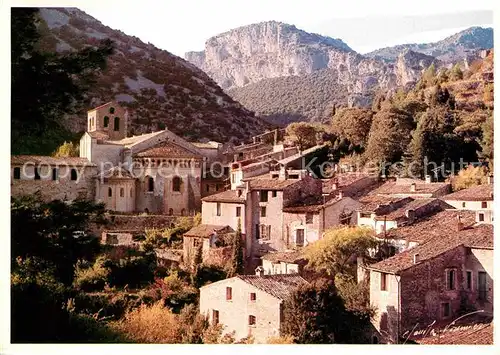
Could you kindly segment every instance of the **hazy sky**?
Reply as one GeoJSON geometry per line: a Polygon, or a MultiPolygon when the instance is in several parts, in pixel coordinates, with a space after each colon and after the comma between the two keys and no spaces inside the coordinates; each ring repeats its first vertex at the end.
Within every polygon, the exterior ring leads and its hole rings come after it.
{"type": "Polygon", "coordinates": [[[364,53],[385,46],[410,42],[426,42],[439,40],[460,30],[474,25],[493,26],[493,1],[486,0],[332,0],[164,0],[116,1],[112,0],[88,1],[65,1],[66,6],[76,6],[110,27],[135,36],[160,48],[165,49],[182,57],[186,51],[202,50],[207,39],[212,36],[236,27],[269,20],[275,20],[293,24],[306,31],[318,33],[341,39],[357,52],[364,53]]]}

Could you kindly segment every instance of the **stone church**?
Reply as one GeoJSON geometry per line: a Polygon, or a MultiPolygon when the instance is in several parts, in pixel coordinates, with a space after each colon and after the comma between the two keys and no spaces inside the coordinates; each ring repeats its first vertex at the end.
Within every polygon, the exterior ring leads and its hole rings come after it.
{"type": "Polygon", "coordinates": [[[97,202],[104,202],[109,210],[130,213],[150,213],[180,216],[192,215],[201,208],[201,189],[204,161],[211,159],[220,153],[221,144],[214,142],[200,144],[188,142],[167,129],[137,136],[127,137],[128,112],[113,101],[87,111],[87,130],[80,139],[80,158],[59,158],[39,156],[13,156],[11,160],[11,194],[15,196],[40,192],[44,199],[71,199],[82,197],[93,199],[97,202]]]}

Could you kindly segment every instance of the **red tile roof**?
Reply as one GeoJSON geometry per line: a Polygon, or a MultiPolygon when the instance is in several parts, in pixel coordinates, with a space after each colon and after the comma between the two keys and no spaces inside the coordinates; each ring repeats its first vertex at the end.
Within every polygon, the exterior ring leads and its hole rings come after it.
{"type": "Polygon", "coordinates": [[[441,197],[443,200],[464,201],[493,201],[493,184],[483,184],[485,185],[480,185],[458,191],[441,197]]]}
{"type": "MultiPolygon", "coordinates": [[[[359,201],[363,205],[358,209],[363,212],[375,212],[380,206],[385,205],[390,205],[399,206],[407,203],[414,200],[408,197],[403,198],[399,197],[393,197],[381,195],[374,195],[370,194],[359,199],[359,201]]],[[[396,208],[398,207],[393,207],[396,208]]]]}
{"type": "Polygon", "coordinates": [[[135,177],[127,170],[119,166],[117,166],[103,172],[101,172],[100,176],[107,179],[135,179],[135,177]]]}
{"type": "Polygon", "coordinates": [[[273,262],[279,262],[296,263],[307,260],[304,257],[303,253],[300,251],[292,251],[288,252],[280,252],[268,253],[262,256],[261,259],[273,262]]]}
{"type": "Polygon", "coordinates": [[[65,165],[74,166],[96,166],[96,164],[92,163],[86,158],[75,157],[71,157],[57,158],[49,156],[23,155],[12,155],[11,158],[11,165],[17,165],[32,164],[36,165],[40,164],[57,165],[61,166],[65,165]]]}
{"type": "Polygon", "coordinates": [[[378,214],[375,218],[377,220],[384,220],[384,219],[392,221],[403,219],[407,219],[406,214],[408,210],[414,210],[420,219],[422,215],[421,211],[425,211],[424,215],[429,215],[441,210],[454,208],[443,201],[439,199],[433,198],[426,198],[422,199],[417,199],[410,201],[402,206],[394,210],[387,213],[382,213],[378,214]]]}
{"type": "Polygon", "coordinates": [[[270,179],[255,179],[249,181],[250,190],[282,190],[294,184],[299,182],[301,180],[294,180],[286,179],[288,180],[270,179]]]}
{"type": "Polygon", "coordinates": [[[114,102],[112,101],[107,103],[106,103],[96,107],[87,111],[88,112],[90,112],[98,109],[112,104],[114,102]]]}
{"type": "Polygon", "coordinates": [[[196,158],[201,159],[202,157],[198,154],[192,152],[170,142],[164,142],[135,154],[136,157],[151,157],[186,158],[196,158]]]}
{"type": "Polygon", "coordinates": [[[448,233],[439,235],[430,239],[426,242],[420,245],[377,263],[368,266],[369,269],[396,274],[404,270],[411,268],[414,264],[414,255],[419,254],[419,263],[425,262],[446,252],[461,246],[473,248],[478,248],[493,249],[493,225],[482,224],[463,229],[462,231],[454,230],[450,227],[448,233]]]}
{"type": "Polygon", "coordinates": [[[427,183],[423,182],[415,183],[416,188],[415,192],[411,192],[411,183],[396,182],[387,182],[372,192],[373,194],[390,195],[399,195],[403,194],[408,195],[418,195],[425,194],[423,195],[433,194],[447,187],[450,188],[451,185],[448,183],[427,183]]]}
{"type": "Polygon", "coordinates": [[[318,213],[322,208],[330,206],[340,201],[337,197],[333,195],[327,196],[309,196],[305,198],[298,204],[296,204],[283,208],[283,212],[294,213],[304,213],[309,212],[314,213],[318,213]]]}
{"type": "Polygon", "coordinates": [[[185,233],[184,236],[189,237],[200,237],[207,238],[213,235],[214,233],[221,234],[229,233],[235,231],[231,227],[227,226],[203,224],[201,224],[195,227],[194,227],[185,233]]]}
{"type": "Polygon", "coordinates": [[[90,132],[87,132],[91,137],[96,139],[100,141],[105,141],[109,139],[109,135],[106,133],[102,131],[94,131],[90,132]]]}
{"type": "Polygon", "coordinates": [[[306,280],[297,274],[278,274],[276,275],[266,275],[262,276],[254,275],[239,275],[238,278],[251,285],[281,300],[287,299],[297,287],[307,284],[306,280]]]}
{"type": "Polygon", "coordinates": [[[238,191],[236,190],[227,190],[222,192],[202,198],[201,200],[205,202],[212,202],[233,203],[241,203],[241,204],[245,203],[245,198],[243,193],[243,191],[241,196],[238,196],[238,191]]]}

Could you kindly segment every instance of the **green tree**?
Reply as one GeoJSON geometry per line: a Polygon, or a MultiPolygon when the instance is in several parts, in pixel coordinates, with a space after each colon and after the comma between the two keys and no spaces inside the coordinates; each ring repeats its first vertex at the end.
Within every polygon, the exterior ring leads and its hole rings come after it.
{"type": "Polygon", "coordinates": [[[302,150],[312,147],[316,145],[317,135],[319,129],[319,125],[303,122],[296,122],[287,126],[286,131],[286,138],[298,146],[302,150]]]}
{"type": "Polygon", "coordinates": [[[329,228],[325,233],[324,237],[318,241],[307,246],[304,251],[305,257],[308,261],[307,267],[319,273],[326,272],[328,275],[333,277],[338,274],[355,275],[356,271],[356,266],[354,262],[356,256],[362,256],[366,255],[369,249],[378,246],[373,234],[372,228],[358,227],[353,228],[349,227],[329,228]]]}
{"type": "Polygon", "coordinates": [[[109,39],[103,40],[97,48],[89,46],[79,51],[64,53],[53,53],[43,52],[39,47],[40,35],[37,30],[40,20],[38,14],[39,10],[34,8],[11,8],[11,15],[11,120],[12,126],[11,139],[12,153],[17,154],[50,154],[67,138],[71,135],[64,125],[62,118],[72,114],[78,113],[85,103],[85,94],[94,83],[97,77],[106,68],[106,58],[113,53],[113,44],[109,39]]]}
{"type": "Polygon", "coordinates": [[[371,110],[358,108],[347,108],[345,109],[338,110],[332,121],[332,130],[334,134],[342,139],[343,137],[348,141],[343,144],[352,145],[352,149],[358,153],[363,151],[366,146],[373,118],[373,113],[371,110]]]}
{"type": "Polygon", "coordinates": [[[453,180],[452,186],[455,191],[468,188],[479,185],[486,184],[489,173],[485,167],[481,166],[476,166],[470,165],[466,168],[461,170],[453,180]]]}
{"type": "Polygon", "coordinates": [[[53,154],[53,156],[57,158],[70,157],[79,157],[79,146],[78,144],[74,144],[71,142],[67,142],[65,141],[62,145],[57,148],[57,149],[53,154]]]}
{"type": "Polygon", "coordinates": [[[340,343],[359,343],[360,339],[355,338],[351,326],[355,317],[352,313],[346,310],[342,299],[338,294],[333,282],[323,279],[318,279],[309,284],[304,285],[293,291],[289,298],[285,299],[283,316],[284,320],[282,326],[282,335],[286,337],[293,337],[295,343],[303,344],[340,343]]]}
{"type": "Polygon", "coordinates": [[[463,78],[463,73],[458,63],[456,63],[452,68],[450,74],[450,79],[453,81],[462,80],[463,78]]]}
{"type": "Polygon", "coordinates": [[[242,274],[244,271],[244,250],[243,252],[244,247],[242,235],[241,230],[241,219],[238,219],[237,231],[234,235],[233,240],[232,251],[231,264],[229,274],[228,272],[230,278],[236,275],[242,274]]]}
{"type": "MultiPolygon", "coordinates": [[[[492,113],[490,113],[486,120],[482,125],[482,136],[481,145],[482,151],[481,155],[486,158],[487,158],[490,163],[493,159],[494,135],[494,122],[492,113]]],[[[492,167],[489,168],[492,170],[492,167]]]]}
{"type": "Polygon", "coordinates": [[[411,139],[411,132],[414,127],[413,118],[407,112],[394,108],[380,110],[374,115],[371,129],[368,138],[367,147],[365,151],[365,158],[373,162],[395,162],[400,160],[402,155],[411,139]]]}
{"type": "Polygon", "coordinates": [[[432,63],[424,72],[421,79],[426,87],[429,87],[436,84],[436,68],[434,63],[432,63]]]}

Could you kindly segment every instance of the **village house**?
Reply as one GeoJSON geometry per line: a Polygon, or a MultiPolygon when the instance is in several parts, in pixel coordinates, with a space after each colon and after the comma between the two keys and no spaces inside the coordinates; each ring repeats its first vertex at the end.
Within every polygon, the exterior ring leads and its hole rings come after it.
{"type": "Polygon", "coordinates": [[[283,317],[283,303],[296,288],[308,282],[297,274],[269,275],[241,275],[209,284],[200,288],[200,313],[207,316],[212,324],[222,324],[224,334],[234,332],[235,338],[239,340],[251,336],[258,343],[264,343],[271,337],[279,336],[283,317]]]}
{"type": "Polygon", "coordinates": [[[342,192],[343,196],[347,196],[353,198],[360,197],[374,187],[375,187],[378,182],[378,177],[367,173],[355,172],[336,172],[330,179],[323,179],[323,194],[328,195],[342,192]]]}
{"type": "MultiPolygon", "coordinates": [[[[493,227],[489,224],[477,224],[469,218],[465,224],[462,218],[450,219],[442,215],[433,219],[434,229],[429,228],[431,224],[426,224],[427,230],[423,233],[422,228],[414,229],[415,238],[424,238],[413,247],[382,261],[368,266],[370,286],[370,303],[378,309],[372,323],[375,329],[374,342],[392,343],[397,342],[398,336],[417,327],[420,329],[429,326],[433,321],[450,323],[466,309],[476,309],[491,313],[493,308],[493,227]]],[[[399,228],[394,230],[395,234],[402,232],[399,228]]],[[[407,234],[414,226],[408,226],[407,234]]],[[[407,236],[407,241],[413,241],[407,236]]],[[[450,212],[445,210],[442,214],[450,212]]]]}
{"type": "Polygon", "coordinates": [[[432,182],[431,176],[427,175],[425,181],[416,179],[398,178],[394,181],[388,181],[370,193],[370,194],[399,198],[411,197],[415,199],[422,198],[437,198],[448,194],[451,190],[451,184],[444,182],[432,182]]]}
{"type": "Polygon", "coordinates": [[[307,263],[307,261],[301,251],[287,251],[283,252],[268,253],[261,257],[262,265],[256,269],[256,274],[261,272],[265,275],[288,274],[299,274],[303,277],[304,268],[307,263]]]}
{"type": "Polygon", "coordinates": [[[443,196],[442,199],[448,204],[459,210],[465,210],[478,211],[478,216],[480,221],[493,222],[493,184],[489,178],[489,184],[480,185],[465,189],[443,196]]]}
{"type": "Polygon", "coordinates": [[[187,231],[183,237],[183,261],[185,265],[190,265],[194,259],[197,252],[201,249],[202,262],[209,263],[209,259],[215,259],[220,258],[219,262],[223,262],[229,257],[232,240],[235,231],[229,226],[211,225],[205,224],[201,224],[187,231]],[[223,255],[216,256],[217,253],[222,253],[223,255]]]}
{"type": "Polygon", "coordinates": [[[38,193],[44,201],[48,201],[56,199],[72,201],[77,198],[93,199],[95,192],[95,178],[98,172],[98,167],[85,158],[68,157],[66,158],[57,158],[45,156],[21,155],[11,157],[11,196],[17,197],[27,195],[33,195],[38,193]]]}

